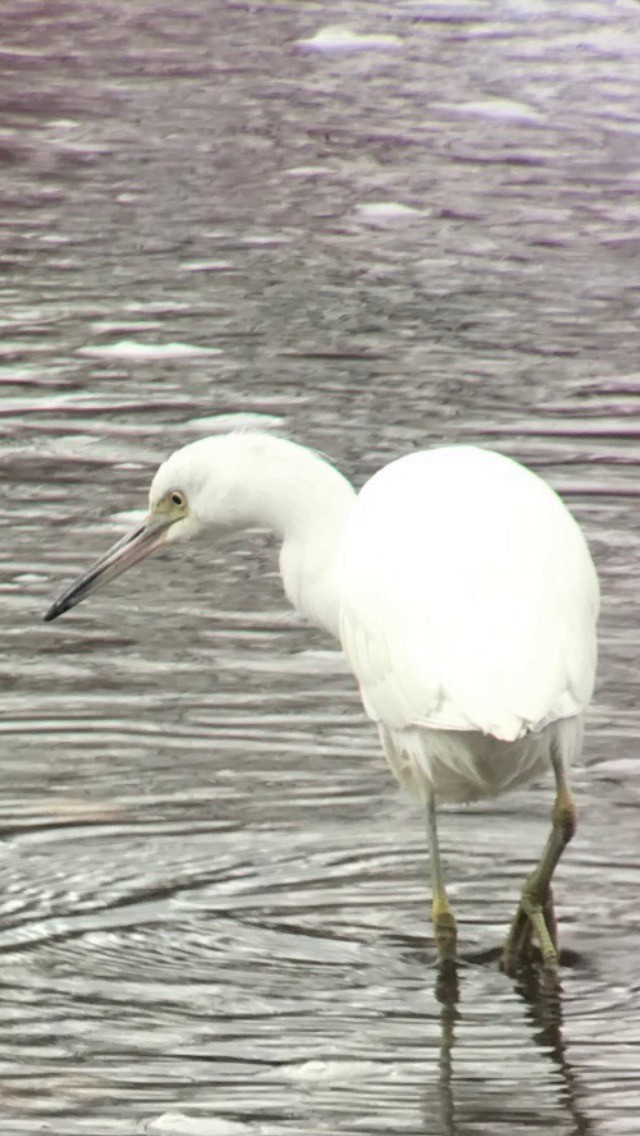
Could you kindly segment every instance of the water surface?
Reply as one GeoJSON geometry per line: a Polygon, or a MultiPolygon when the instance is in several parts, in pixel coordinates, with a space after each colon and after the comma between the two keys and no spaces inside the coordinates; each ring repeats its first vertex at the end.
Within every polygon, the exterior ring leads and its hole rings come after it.
{"type": "Polygon", "coordinates": [[[0,256],[2,288],[0,366],[2,768],[0,874],[0,1133],[223,1135],[229,1133],[599,1136],[638,1132],[640,949],[638,633],[638,370],[640,170],[640,10],[621,0],[585,0],[560,7],[542,0],[276,3],[135,0],[94,4],[26,2],[0,15],[0,256]],[[151,471],[170,450],[210,430],[215,415],[252,415],[325,452],[359,485],[385,460],[441,440],[488,443],[528,463],[561,490],[587,532],[604,586],[599,683],[576,787],[581,827],[557,875],[563,949],[562,996],[544,996],[533,973],[516,984],[500,974],[494,960],[524,876],[546,837],[551,785],[442,816],[441,843],[463,950],[458,991],[438,986],[428,926],[428,872],[422,817],[393,785],[346,668],[332,643],[286,609],[271,540],[262,534],[158,558],[52,626],[40,622],[47,603],[142,508],[151,471]],[[349,37],[316,33],[343,23],[349,37]]]}

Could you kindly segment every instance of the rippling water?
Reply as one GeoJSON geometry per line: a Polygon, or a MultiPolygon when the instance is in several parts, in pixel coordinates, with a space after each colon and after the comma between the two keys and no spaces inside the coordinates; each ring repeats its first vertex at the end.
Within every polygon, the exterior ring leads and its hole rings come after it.
{"type": "Polygon", "coordinates": [[[638,705],[639,428],[640,8],[621,0],[551,4],[541,0],[264,3],[144,0],[25,2],[0,14],[0,321],[2,755],[0,878],[0,1132],[75,1134],[404,1133],[450,1136],[523,1132],[603,1136],[640,1131],[640,919],[638,705]],[[526,871],[545,839],[551,786],[444,815],[440,837],[464,955],[457,990],[437,984],[429,930],[426,850],[420,813],[395,790],[340,654],[285,608],[270,540],[256,533],[223,549],[167,553],[53,626],[40,622],[47,601],[142,507],[151,470],[170,450],[211,429],[214,415],[254,415],[327,453],[358,485],[386,459],[443,439],[487,442],[529,463],[562,491],[587,531],[604,586],[600,680],[576,788],[582,825],[558,872],[557,895],[564,949],[561,997],[501,976],[494,959],[526,871]]]}

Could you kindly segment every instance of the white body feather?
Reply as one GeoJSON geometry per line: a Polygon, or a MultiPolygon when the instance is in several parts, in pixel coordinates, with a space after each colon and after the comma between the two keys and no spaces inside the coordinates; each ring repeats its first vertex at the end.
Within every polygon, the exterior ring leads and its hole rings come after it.
{"type": "Polygon", "coordinates": [[[547,769],[553,752],[567,768],[581,748],[583,714],[592,694],[595,673],[598,588],[596,573],[580,529],[556,494],[532,472],[494,452],[459,445],[401,457],[374,476],[356,497],[352,486],[331,464],[303,446],[265,433],[233,433],[201,439],[172,454],[152,479],[148,519],[109,550],[56,600],[44,618],[52,619],[168,541],[256,526],[271,529],[281,537],[280,568],[285,591],[296,610],[340,639],[360,686],[365,709],[377,724],[386,755],[398,779],[420,796],[459,802],[498,793],[524,783],[547,769]]]}
{"type": "Polygon", "coordinates": [[[580,529],[554,491],[530,471],[498,453],[457,445],[414,454],[386,466],[362,488],[345,526],[340,556],[340,640],[358,680],[367,714],[377,723],[386,756],[399,780],[422,797],[432,790],[440,801],[466,801],[509,790],[539,775],[549,765],[551,744],[555,741],[567,766],[581,750],[582,716],[592,694],[596,661],[597,575],[580,529]]]}
{"type": "Polygon", "coordinates": [[[285,592],[296,609],[340,639],[359,683],[366,711],[377,724],[386,756],[399,780],[423,798],[431,792],[442,801],[464,801],[505,791],[536,777],[548,767],[554,743],[567,767],[581,750],[583,712],[592,694],[596,658],[597,578],[582,532],[554,491],[532,472],[498,453],[463,445],[415,453],[392,463],[371,478],[358,495],[334,467],[309,450],[284,439],[261,433],[236,433],[199,440],[172,455],[158,470],[151,489],[151,507],[173,488],[187,493],[189,515],[171,527],[168,539],[187,537],[202,529],[227,530],[256,525],[273,529],[282,539],[280,566],[285,592]]]}

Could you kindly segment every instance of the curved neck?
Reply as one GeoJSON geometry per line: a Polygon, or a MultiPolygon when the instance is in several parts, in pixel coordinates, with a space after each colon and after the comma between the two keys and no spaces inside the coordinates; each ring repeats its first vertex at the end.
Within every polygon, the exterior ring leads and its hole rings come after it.
{"type": "Polygon", "coordinates": [[[353,503],[355,492],[349,483],[339,475],[343,485],[325,479],[323,493],[321,484],[315,484],[311,493],[309,485],[299,484],[295,524],[290,525],[284,530],[279,562],[284,591],[294,608],[314,624],[322,627],[338,639],[340,608],[337,561],[342,532],[353,503]]]}
{"type": "Polygon", "coordinates": [[[292,605],[309,620],[338,637],[339,611],[336,559],[343,528],[353,504],[356,491],[338,470],[318,455],[302,446],[273,435],[246,433],[226,436],[225,459],[226,489],[223,501],[218,495],[211,520],[234,528],[256,526],[269,529],[282,539],[280,570],[285,592],[292,605]]]}

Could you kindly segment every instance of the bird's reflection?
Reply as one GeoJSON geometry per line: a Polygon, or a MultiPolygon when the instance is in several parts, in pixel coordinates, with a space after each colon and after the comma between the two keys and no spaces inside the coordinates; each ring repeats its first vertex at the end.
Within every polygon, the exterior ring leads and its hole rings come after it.
{"type": "MultiPolygon", "coordinates": [[[[556,1130],[572,1136],[592,1136],[593,1127],[582,1105],[583,1090],[568,1057],[563,1032],[562,988],[558,982],[550,983],[540,967],[533,965],[523,968],[514,984],[515,993],[525,1006],[524,1025],[530,1027],[528,1037],[547,1062],[548,1074],[542,1083],[538,1078],[530,1088],[550,1094],[544,1101],[548,1108],[557,1107],[557,1121],[550,1120],[549,1111],[537,1112],[530,1092],[522,1100],[516,1085],[506,1081],[503,1067],[495,1067],[496,1083],[491,1085],[491,1065],[485,1064],[480,1072],[476,1061],[459,1061],[460,1067],[473,1065],[474,1073],[456,1072],[456,1055],[460,1057],[464,1051],[464,1040],[459,1037],[465,1024],[464,981],[466,968],[450,965],[439,970],[434,991],[440,1007],[440,1044],[437,1080],[425,1098],[424,1131],[432,1134],[437,1117],[437,1136],[468,1136],[469,1131],[492,1133],[507,1131],[511,1119],[517,1129],[531,1133],[550,1133],[556,1130]]],[[[496,1017],[488,1017],[486,1041],[491,1042],[490,1032],[496,1017]]],[[[477,1031],[477,1006],[472,1020],[477,1031]]]]}
{"type": "Polygon", "coordinates": [[[575,1136],[591,1136],[593,1125],[584,1111],[582,1103],[583,1089],[567,1054],[567,1049],[563,1034],[563,1008],[561,983],[548,981],[544,970],[534,965],[522,969],[516,984],[516,991],[526,1005],[526,1014],[533,1027],[533,1040],[545,1055],[549,1057],[556,1071],[560,1074],[561,1084],[560,1101],[567,1116],[572,1122],[571,1133],[575,1136]]]}
{"type": "Polygon", "coordinates": [[[456,964],[441,963],[437,977],[435,991],[440,1007],[441,1038],[439,1056],[438,1092],[441,1130],[444,1136],[456,1134],[453,1068],[453,1056],[455,1040],[455,1025],[458,1018],[459,987],[458,968],[456,964]]]}

